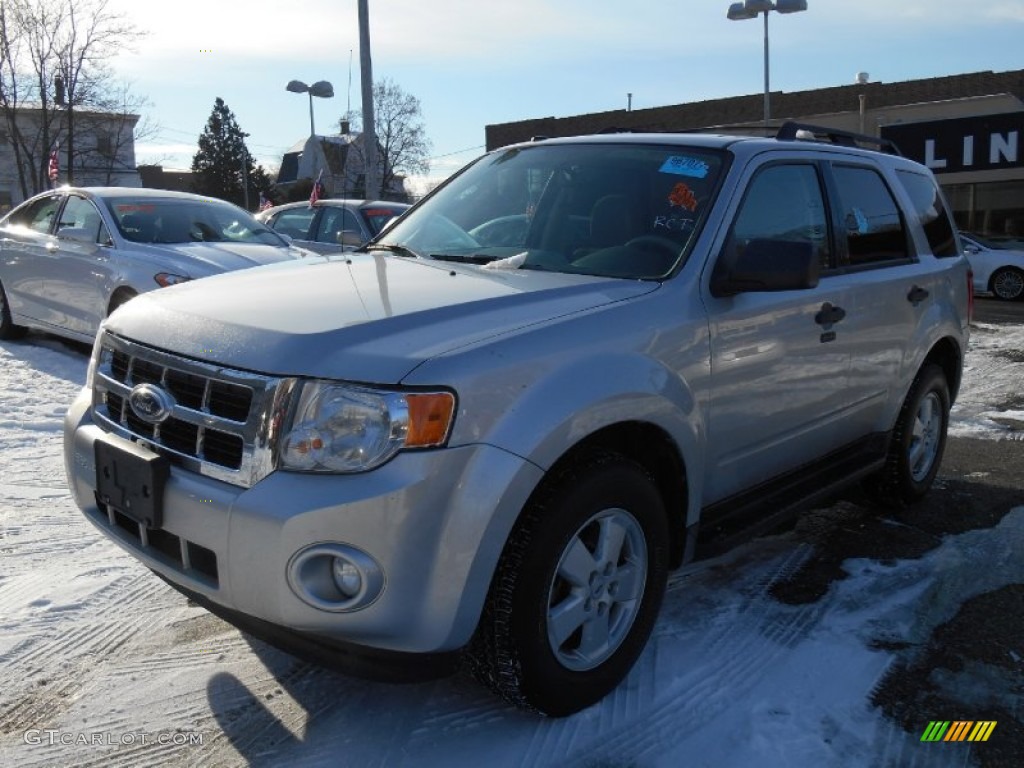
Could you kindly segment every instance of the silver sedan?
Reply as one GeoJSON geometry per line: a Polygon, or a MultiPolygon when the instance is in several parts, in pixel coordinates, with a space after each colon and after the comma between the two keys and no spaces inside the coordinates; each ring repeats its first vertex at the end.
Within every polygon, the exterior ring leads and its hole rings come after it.
{"type": "Polygon", "coordinates": [[[17,338],[29,327],[90,343],[103,319],[120,305],[139,293],[218,273],[298,258],[308,253],[285,240],[242,209],[224,201],[181,192],[130,188],[62,188],[33,196],[0,220],[0,339],[17,338]]]}

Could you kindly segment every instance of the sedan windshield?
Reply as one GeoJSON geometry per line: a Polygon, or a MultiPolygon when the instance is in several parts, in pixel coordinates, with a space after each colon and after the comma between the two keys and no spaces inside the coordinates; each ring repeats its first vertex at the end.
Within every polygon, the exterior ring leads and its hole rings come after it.
{"type": "Polygon", "coordinates": [[[443,260],[508,268],[533,269],[626,278],[657,278],[667,276],[688,253],[711,205],[724,160],[720,153],[700,147],[626,143],[582,143],[540,143],[496,151],[480,159],[391,227],[376,243],[443,260]]]}
{"type": "Polygon", "coordinates": [[[104,203],[111,213],[120,234],[127,241],[142,243],[174,244],[202,242],[260,243],[281,246],[287,245],[282,238],[243,210],[227,203],[211,199],[197,200],[141,197],[104,199],[104,203]]]}

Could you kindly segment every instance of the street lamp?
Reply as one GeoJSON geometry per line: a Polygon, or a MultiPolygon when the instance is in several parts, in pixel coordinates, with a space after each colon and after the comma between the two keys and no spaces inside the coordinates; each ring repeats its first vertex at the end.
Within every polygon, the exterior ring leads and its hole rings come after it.
{"type": "Polygon", "coordinates": [[[768,17],[770,11],[776,11],[783,14],[807,11],[807,0],[751,0],[744,0],[744,2],[736,2],[730,5],[727,15],[728,19],[738,21],[754,19],[760,14],[764,13],[764,125],[767,130],[770,117],[769,54],[768,17]]]}
{"type": "Polygon", "coordinates": [[[328,98],[332,98],[334,93],[332,84],[326,81],[319,81],[307,86],[303,81],[293,80],[286,85],[286,91],[297,93],[308,93],[309,97],[309,104],[311,136],[315,136],[313,109],[313,97],[328,98]]]}

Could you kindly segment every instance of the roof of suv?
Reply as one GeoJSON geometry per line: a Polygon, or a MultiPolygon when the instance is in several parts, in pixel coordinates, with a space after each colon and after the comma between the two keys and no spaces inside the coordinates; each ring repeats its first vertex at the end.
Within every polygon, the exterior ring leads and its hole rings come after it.
{"type": "Polygon", "coordinates": [[[757,128],[745,126],[735,128],[721,127],[703,132],[649,133],[611,132],[586,136],[550,138],[536,137],[531,142],[564,144],[571,143],[635,143],[642,144],[661,143],[684,143],[695,146],[720,149],[741,144],[776,147],[782,142],[818,149],[831,146],[846,150],[856,149],[896,156],[902,156],[895,144],[887,139],[830,128],[789,121],[780,126],[774,136],[755,135],[757,128]],[[738,133],[726,133],[735,129],[738,133]]]}

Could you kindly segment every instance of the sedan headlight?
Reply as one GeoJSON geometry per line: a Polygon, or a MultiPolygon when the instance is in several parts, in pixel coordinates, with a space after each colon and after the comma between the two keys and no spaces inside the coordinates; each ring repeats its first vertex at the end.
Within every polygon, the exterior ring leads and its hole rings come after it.
{"type": "Polygon", "coordinates": [[[186,282],[191,280],[191,277],[170,273],[162,272],[154,275],[154,280],[162,287],[166,287],[186,282]]]}
{"type": "Polygon", "coordinates": [[[409,392],[380,390],[327,381],[308,381],[303,386],[290,426],[280,443],[279,467],[287,470],[347,473],[370,470],[384,463],[403,449],[438,447],[444,444],[449,434],[454,415],[455,399],[451,392],[409,392]]]}

